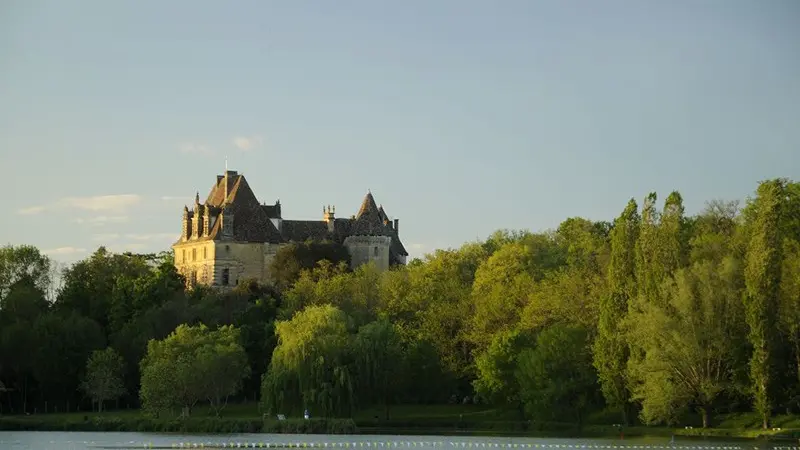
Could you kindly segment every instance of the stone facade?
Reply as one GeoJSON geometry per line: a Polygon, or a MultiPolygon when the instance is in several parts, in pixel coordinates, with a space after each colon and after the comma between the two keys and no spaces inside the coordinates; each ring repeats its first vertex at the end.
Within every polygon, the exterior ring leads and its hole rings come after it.
{"type": "Polygon", "coordinates": [[[303,242],[307,240],[329,240],[341,243],[350,251],[352,268],[371,262],[383,270],[398,264],[405,264],[408,254],[399,238],[399,219],[390,220],[383,207],[377,205],[371,192],[366,195],[357,214],[350,218],[336,218],[334,207],[324,207],[322,220],[286,220],[282,218],[280,201],[271,206],[259,203],[243,175],[227,170],[224,175],[219,175],[205,202],[201,203],[198,192],[193,208],[184,207],[180,239],[173,246],[176,267],[186,278],[189,285],[202,284],[224,287],[231,287],[246,279],[256,279],[262,282],[270,281],[269,267],[272,259],[280,247],[291,242],[303,242]]]}

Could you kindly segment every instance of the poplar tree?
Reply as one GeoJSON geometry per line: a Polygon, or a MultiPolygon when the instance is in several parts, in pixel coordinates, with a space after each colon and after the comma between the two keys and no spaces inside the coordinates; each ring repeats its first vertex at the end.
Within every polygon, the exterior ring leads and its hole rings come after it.
{"type": "Polygon", "coordinates": [[[660,275],[658,271],[657,261],[659,254],[659,214],[656,208],[657,194],[653,191],[645,198],[642,209],[640,224],[639,238],[637,242],[635,254],[637,290],[640,302],[647,303],[657,296],[660,275]]]}
{"type": "Polygon", "coordinates": [[[611,251],[608,269],[608,295],[601,297],[600,305],[598,331],[593,353],[594,365],[598,372],[603,394],[608,404],[621,409],[625,424],[629,423],[629,396],[625,375],[629,352],[627,343],[619,329],[619,325],[626,315],[632,298],[636,295],[635,274],[635,253],[640,224],[637,202],[632,198],[622,213],[615,221],[610,235],[611,251]]]}
{"type": "Polygon", "coordinates": [[[750,377],[755,411],[761,415],[763,428],[768,428],[772,404],[773,377],[772,372],[775,344],[775,332],[777,325],[778,296],[780,287],[782,258],[781,254],[782,240],[780,229],[781,221],[781,212],[785,188],[783,180],[770,180],[760,183],[757,192],[757,196],[752,205],[754,210],[750,239],[746,254],[744,302],[752,352],[750,363],[750,377]]]}

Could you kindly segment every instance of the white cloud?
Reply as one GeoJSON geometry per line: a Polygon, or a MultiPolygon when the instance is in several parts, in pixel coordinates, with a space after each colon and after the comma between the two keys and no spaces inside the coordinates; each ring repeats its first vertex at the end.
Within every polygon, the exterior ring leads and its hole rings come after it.
{"type": "Polygon", "coordinates": [[[22,215],[31,215],[38,214],[45,211],[47,207],[41,206],[32,206],[34,207],[23,208],[17,211],[17,214],[22,215]]]}
{"type": "Polygon", "coordinates": [[[83,218],[78,218],[71,220],[75,223],[87,225],[92,226],[103,226],[107,224],[113,224],[124,223],[129,221],[129,216],[95,216],[97,217],[83,218]]]}
{"type": "Polygon", "coordinates": [[[213,150],[207,146],[202,144],[188,142],[182,143],[179,147],[179,152],[186,154],[193,154],[208,155],[213,154],[213,150]]]}
{"type": "Polygon", "coordinates": [[[67,208],[76,208],[96,212],[106,211],[111,212],[124,212],[129,208],[142,202],[142,197],[134,194],[122,194],[120,195],[110,195],[86,197],[72,197],[64,198],[59,201],[59,206],[67,208]]]}
{"type": "Polygon", "coordinates": [[[29,207],[18,210],[17,213],[21,215],[27,215],[38,214],[50,210],[76,209],[97,212],[112,212],[121,213],[126,211],[130,207],[140,204],[143,200],[141,196],[134,194],[122,194],[118,195],[108,195],[81,197],[69,197],[63,198],[50,205],[42,205],[29,207]]]}
{"type": "Polygon", "coordinates": [[[256,135],[249,137],[238,136],[233,139],[232,142],[234,146],[243,151],[249,151],[259,146],[264,142],[261,136],[256,135]]]}
{"type": "Polygon", "coordinates": [[[48,255],[68,255],[81,254],[86,253],[86,248],[79,248],[68,246],[64,247],[60,247],[52,249],[44,250],[44,253],[48,255]]]}

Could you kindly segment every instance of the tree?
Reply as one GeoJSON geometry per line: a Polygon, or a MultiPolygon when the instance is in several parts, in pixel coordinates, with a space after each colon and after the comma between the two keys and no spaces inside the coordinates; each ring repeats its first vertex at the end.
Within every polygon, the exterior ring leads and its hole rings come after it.
{"type": "Polygon", "coordinates": [[[181,417],[188,417],[193,407],[202,399],[209,399],[214,409],[218,412],[229,395],[236,392],[249,372],[246,355],[239,342],[238,330],[230,326],[225,326],[213,331],[203,324],[193,327],[185,325],[180,326],[164,340],[150,340],[147,352],[141,363],[141,386],[140,395],[144,409],[156,414],[174,407],[182,407],[181,417]]]}
{"type": "Polygon", "coordinates": [[[787,239],[784,244],[784,261],[782,269],[780,300],[780,310],[779,319],[781,327],[791,345],[795,360],[794,365],[797,383],[794,388],[795,405],[800,407],[800,241],[792,239],[787,239]]]}
{"type": "MultiPolygon", "coordinates": [[[[97,322],[101,327],[105,334],[109,335],[112,307],[113,292],[118,279],[122,277],[133,280],[146,276],[151,269],[149,260],[139,255],[110,253],[104,247],[100,247],[96,252],[86,259],[78,262],[64,272],[62,288],[54,305],[57,310],[64,311],[74,311],[97,322]]],[[[133,312],[126,307],[126,315],[118,315],[124,318],[129,318],[128,311],[133,312]]],[[[119,322],[113,325],[120,326],[119,322]]]]}
{"type": "Polygon", "coordinates": [[[105,401],[117,399],[125,393],[125,388],[123,379],[124,367],[124,362],[121,356],[110,346],[103,350],[95,350],[86,363],[86,375],[82,387],[84,391],[92,400],[98,404],[98,412],[103,412],[103,405],[105,401]]]}
{"type": "Polygon", "coordinates": [[[308,306],[288,321],[280,321],[275,325],[279,343],[273,354],[269,370],[262,383],[262,401],[266,409],[274,413],[298,412],[309,407],[323,417],[330,417],[335,414],[351,414],[355,401],[355,383],[350,362],[350,339],[348,319],[344,312],[332,305],[308,306]]]}
{"type": "Polygon", "coordinates": [[[633,398],[642,402],[642,420],[648,424],[664,422],[673,425],[690,406],[695,406],[700,412],[704,429],[709,425],[709,415],[717,397],[732,386],[734,371],[744,362],[737,360],[737,350],[745,344],[740,338],[743,334],[743,310],[740,299],[743,284],[740,265],[735,258],[727,257],[722,262],[704,261],[676,272],[674,281],[668,280],[664,289],[668,302],[663,305],[655,303],[644,305],[642,312],[633,312],[626,322],[630,341],[644,352],[644,359],[633,361],[631,375],[636,380],[633,398]]]}
{"type": "Polygon", "coordinates": [[[620,324],[625,318],[635,296],[636,278],[635,253],[640,224],[637,203],[631,198],[623,212],[615,221],[611,233],[611,252],[607,275],[608,292],[600,298],[598,333],[593,348],[593,363],[597,371],[603,394],[608,404],[622,411],[624,424],[630,423],[629,403],[630,397],[625,373],[629,354],[629,345],[620,331],[620,324]]]}
{"type": "Polygon", "coordinates": [[[280,248],[270,263],[270,272],[276,285],[282,290],[291,287],[300,277],[302,271],[310,271],[317,267],[320,261],[329,261],[334,267],[343,264],[347,268],[350,263],[350,254],[346,247],[339,243],[328,241],[309,241],[301,243],[294,242],[280,248]]]}
{"type": "Polygon", "coordinates": [[[747,323],[750,329],[749,338],[753,351],[750,364],[754,409],[761,415],[763,429],[768,428],[772,406],[774,386],[772,373],[775,343],[774,331],[777,326],[776,312],[779,304],[778,298],[781,278],[782,245],[781,224],[782,205],[785,195],[785,184],[781,179],[761,182],[757,191],[757,197],[752,204],[754,212],[750,241],[747,248],[745,274],[746,291],[744,297],[747,323]]]}
{"type": "Polygon", "coordinates": [[[389,405],[395,401],[402,384],[396,382],[397,377],[404,375],[404,366],[401,337],[393,325],[384,319],[362,326],[355,337],[353,348],[360,398],[371,404],[379,404],[383,406],[386,420],[389,420],[389,405]]]}
{"type": "Polygon", "coordinates": [[[596,391],[596,375],[592,369],[592,362],[588,344],[588,334],[585,329],[561,324],[557,324],[546,329],[538,336],[534,348],[523,351],[519,358],[519,367],[517,374],[521,397],[527,411],[535,420],[569,420],[581,425],[584,418],[583,411],[592,401],[596,391]]]}
{"type": "Polygon", "coordinates": [[[522,410],[522,404],[520,396],[521,389],[516,375],[519,368],[518,359],[524,349],[532,347],[535,341],[529,332],[517,330],[513,330],[495,334],[491,343],[487,349],[476,357],[477,377],[473,383],[476,393],[495,405],[518,407],[522,410]]]}
{"type": "Polygon", "coordinates": [[[635,256],[636,278],[636,284],[638,292],[637,301],[634,306],[658,298],[658,289],[664,274],[660,269],[658,260],[659,254],[659,232],[658,228],[659,214],[656,208],[657,195],[654,191],[645,198],[642,209],[635,256]]]}
{"type": "Polygon", "coordinates": [[[198,369],[202,375],[202,389],[217,417],[226,405],[228,397],[237,393],[242,386],[242,382],[250,373],[247,355],[243,347],[239,344],[240,334],[238,329],[228,325],[220,328],[211,334],[196,350],[195,355],[198,369]]]}
{"type": "Polygon", "coordinates": [[[52,279],[51,267],[52,263],[50,259],[44,255],[35,247],[28,245],[13,246],[7,245],[0,248],[0,299],[4,298],[13,284],[24,278],[28,278],[36,288],[43,292],[48,292],[52,279]]]}
{"type": "Polygon", "coordinates": [[[85,376],[86,362],[94,350],[105,348],[106,344],[101,327],[93,320],[74,312],[60,312],[52,311],[37,319],[33,326],[33,332],[35,347],[31,363],[31,372],[38,385],[41,394],[52,402],[57,401],[68,401],[74,399],[81,382],[85,376]]]}

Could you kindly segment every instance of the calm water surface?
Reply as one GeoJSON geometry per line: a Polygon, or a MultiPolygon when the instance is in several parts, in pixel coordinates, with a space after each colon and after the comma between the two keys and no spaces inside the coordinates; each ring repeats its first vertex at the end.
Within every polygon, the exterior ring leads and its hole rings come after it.
{"type": "Polygon", "coordinates": [[[594,439],[569,439],[424,436],[275,435],[269,434],[194,435],[120,432],[0,432],[0,450],[65,450],[171,448],[258,448],[276,447],[290,444],[301,448],[331,450],[345,449],[372,450],[445,450],[470,449],[515,450],[678,450],[800,450],[800,444],[772,443],[756,441],[709,440],[678,438],[673,442],[664,438],[633,438],[622,440],[594,439]]]}

